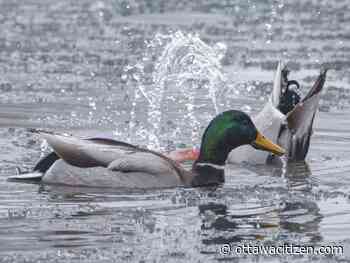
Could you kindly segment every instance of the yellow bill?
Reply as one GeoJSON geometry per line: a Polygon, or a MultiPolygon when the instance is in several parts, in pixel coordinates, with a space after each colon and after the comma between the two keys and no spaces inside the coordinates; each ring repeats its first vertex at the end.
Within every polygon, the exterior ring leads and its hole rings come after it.
{"type": "Polygon", "coordinates": [[[284,154],[285,154],[285,150],[281,147],[268,139],[259,132],[258,131],[256,139],[251,144],[254,148],[262,150],[271,152],[272,153],[280,156],[284,154]]]}

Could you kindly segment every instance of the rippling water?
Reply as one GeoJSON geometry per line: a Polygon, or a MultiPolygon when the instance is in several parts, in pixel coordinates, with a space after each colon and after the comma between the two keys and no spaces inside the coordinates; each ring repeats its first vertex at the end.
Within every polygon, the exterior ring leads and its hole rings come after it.
{"type": "Polygon", "coordinates": [[[347,1],[266,0],[262,1],[65,1],[30,0],[22,3],[18,1],[0,1],[0,146],[0,262],[166,262],[188,262],[227,261],[242,262],[331,261],[346,262],[350,260],[350,136],[349,103],[350,11],[347,1]],[[172,149],[182,144],[198,144],[201,133],[216,111],[233,108],[254,114],[262,107],[270,91],[274,68],[278,59],[285,59],[292,70],[291,77],[301,81],[304,94],[315,79],[322,63],[331,67],[323,95],[307,162],[291,165],[280,169],[271,167],[231,166],[226,168],[226,184],[217,188],[183,188],[141,191],[75,188],[7,182],[6,177],[20,170],[29,170],[47,149],[40,139],[26,132],[25,127],[40,127],[82,135],[108,134],[120,139],[158,149],[172,149]],[[220,245],[228,243],[233,245],[250,241],[258,241],[269,244],[289,243],[311,245],[335,244],[344,246],[344,255],[271,257],[261,256],[241,257],[234,254],[225,257],[219,253],[220,245]]]}

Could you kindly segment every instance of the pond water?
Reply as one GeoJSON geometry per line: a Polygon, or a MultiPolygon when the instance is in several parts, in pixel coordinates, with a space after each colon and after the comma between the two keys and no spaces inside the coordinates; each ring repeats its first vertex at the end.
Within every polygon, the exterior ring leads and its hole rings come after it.
{"type": "Polygon", "coordinates": [[[350,258],[350,111],[350,41],[350,12],[347,0],[331,1],[288,0],[168,1],[107,1],[53,1],[31,0],[26,2],[0,0],[0,160],[0,262],[196,262],[219,261],[248,262],[348,262],[350,258]],[[84,136],[103,134],[154,149],[167,150],[184,145],[198,145],[203,130],[214,115],[226,109],[239,109],[254,115],[262,108],[271,90],[274,71],[279,59],[285,60],[292,71],[290,77],[300,81],[304,95],[311,86],[323,64],[331,67],[322,96],[307,161],[278,168],[265,166],[231,165],[226,167],[226,183],[216,188],[186,188],[141,190],[76,188],[9,182],[7,177],[21,171],[30,170],[38,159],[49,150],[41,139],[27,131],[27,127],[37,127],[84,136]],[[287,243],[318,246],[334,244],[344,246],[344,253],[331,256],[300,255],[296,256],[240,256],[236,254],[223,255],[220,250],[223,244],[237,245],[256,241],[271,245],[287,243]]]}

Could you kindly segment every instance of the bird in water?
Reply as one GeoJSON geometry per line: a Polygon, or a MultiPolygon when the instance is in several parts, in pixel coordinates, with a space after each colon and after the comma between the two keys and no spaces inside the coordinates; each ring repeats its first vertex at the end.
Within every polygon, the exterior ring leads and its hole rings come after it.
{"type": "Polygon", "coordinates": [[[230,152],[240,146],[249,145],[256,149],[270,152],[279,156],[285,153],[283,148],[273,143],[259,132],[248,115],[240,111],[232,110],[221,113],[210,122],[203,135],[198,156],[194,162],[190,171],[182,167],[179,163],[160,153],[123,142],[114,140],[101,138],[81,139],[72,136],[62,135],[45,131],[37,130],[31,131],[41,135],[48,143],[54,151],[39,161],[34,168],[32,173],[22,174],[10,177],[11,180],[40,180],[45,183],[77,186],[131,188],[156,188],[180,186],[197,186],[216,185],[224,182],[224,171],[223,167],[230,152]]]}
{"type": "MultiPolygon", "coordinates": [[[[252,119],[257,128],[275,143],[286,149],[285,159],[289,162],[304,161],[307,155],[313,130],[313,123],[318,107],[322,90],[326,79],[327,68],[321,71],[315,83],[303,99],[297,92],[300,86],[298,82],[294,80],[288,80],[289,70],[283,66],[282,62],[279,62],[275,76],[272,93],[268,101],[261,111],[252,119]]],[[[232,163],[248,162],[254,164],[262,164],[271,162],[280,163],[281,159],[264,152],[252,151],[248,147],[242,146],[229,154],[227,162],[232,163]]]]}

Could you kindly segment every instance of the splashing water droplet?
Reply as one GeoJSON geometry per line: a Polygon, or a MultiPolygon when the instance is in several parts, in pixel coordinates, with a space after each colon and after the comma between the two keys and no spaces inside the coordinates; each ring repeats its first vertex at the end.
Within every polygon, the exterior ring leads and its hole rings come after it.
{"type": "MultiPolygon", "coordinates": [[[[162,140],[167,141],[177,138],[176,128],[168,128],[172,130],[165,134],[161,122],[164,117],[164,107],[170,107],[163,101],[177,101],[177,106],[184,116],[183,120],[178,121],[180,126],[190,127],[192,143],[199,137],[200,123],[195,116],[195,112],[197,108],[196,99],[198,90],[207,90],[209,99],[212,101],[212,106],[216,113],[219,112],[216,101],[216,97],[218,89],[223,86],[226,80],[222,72],[221,59],[225,56],[226,50],[226,44],[218,42],[213,46],[208,45],[201,40],[198,35],[186,34],[178,31],[169,35],[157,34],[154,39],[146,43],[147,49],[143,59],[139,61],[131,70],[128,66],[124,71],[133,71],[133,80],[137,82],[137,88],[134,93],[134,101],[141,101],[137,94],[142,94],[148,103],[148,129],[142,126],[137,128],[143,131],[143,134],[147,134],[149,147],[156,149],[160,149],[162,140]],[[170,138],[173,134],[174,138],[170,138]]],[[[130,130],[136,128],[132,124],[135,120],[134,110],[131,111],[131,125],[129,126],[129,133],[139,132],[130,130]]]]}
{"type": "Polygon", "coordinates": [[[126,81],[128,77],[127,78],[127,74],[123,74],[121,77],[122,81],[126,81]]]}
{"type": "Polygon", "coordinates": [[[192,140],[198,135],[194,132],[199,130],[199,122],[194,116],[196,91],[198,87],[203,87],[208,89],[209,96],[213,103],[215,111],[218,112],[216,100],[217,87],[226,80],[221,71],[221,65],[220,61],[223,57],[227,47],[221,43],[216,44],[214,48],[206,44],[196,35],[190,34],[186,35],[179,31],[170,36],[170,40],[165,46],[162,53],[157,62],[153,76],[153,79],[159,90],[162,95],[165,86],[172,87],[182,93],[182,98],[188,112],[184,114],[185,117],[184,122],[191,126],[192,130],[192,140]]]}
{"type": "Polygon", "coordinates": [[[42,140],[41,144],[40,145],[40,151],[41,155],[40,153],[40,158],[42,158],[45,154],[48,148],[49,148],[48,144],[46,140],[42,140]]]}
{"type": "Polygon", "coordinates": [[[248,105],[244,105],[242,108],[242,112],[243,111],[247,113],[251,113],[252,109],[251,106],[248,105]]]}
{"type": "Polygon", "coordinates": [[[267,23],[266,22],[265,26],[267,30],[271,30],[272,26],[271,24],[267,23]]]}
{"type": "Polygon", "coordinates": [[[90,107],[94,110],[96,110],[96,102],[94,101],[90,101],[89,104],[90,107]]]}

